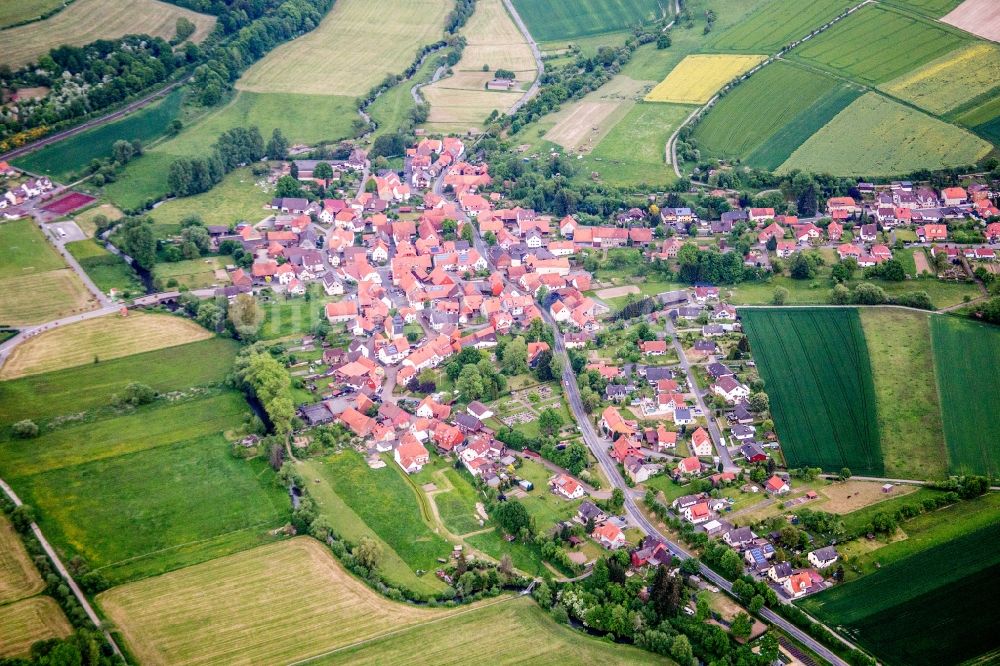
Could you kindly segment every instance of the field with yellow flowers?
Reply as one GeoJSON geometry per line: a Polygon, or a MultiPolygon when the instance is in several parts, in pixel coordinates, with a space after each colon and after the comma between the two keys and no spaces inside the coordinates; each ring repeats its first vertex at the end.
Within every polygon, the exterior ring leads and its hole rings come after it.
{"type": "Polygon", "coordinates": [[[645,101],[702,104],[708,102],[717,91],[727,83],[765,60],[767,56],[759,55],[703,54],[687,56],[645,97],[645,101]]]}

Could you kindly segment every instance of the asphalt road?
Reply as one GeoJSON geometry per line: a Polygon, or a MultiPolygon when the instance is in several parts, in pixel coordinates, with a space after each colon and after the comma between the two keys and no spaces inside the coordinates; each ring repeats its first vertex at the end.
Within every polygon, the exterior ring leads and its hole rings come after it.
{"type": "Polygon", "coordinates": [[[513,115],[525,104],[537,95],[541,84],[541,78],[544,72],[544,64],[539,47],[532,36],[510,0],[503,0],[505,7],[527,42],[531,50],[536,63],[537,72],[535,80],[525,93],[508,111],[508,115],[513,115]]]}
{"type": "Polygon", "coordinates": [[[680,366],[684,371],[692,393],[695,397],[696,402],[706,419],[709,433],[718,456],[724,467],[724,471],[736,472],[740,469],[733,462],[727,447],[725,438],[705,402],[702,393],[697,385],[688,360],[672,324],[668,317],[667,322],[667,332],[673,339],[673,345],[679,359],[680,366]]]}

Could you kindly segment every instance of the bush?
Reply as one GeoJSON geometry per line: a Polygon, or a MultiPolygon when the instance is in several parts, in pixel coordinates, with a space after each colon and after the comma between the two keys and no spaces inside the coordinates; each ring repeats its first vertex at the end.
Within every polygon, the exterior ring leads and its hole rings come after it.
{"type": "Polygon", "coordinates": [[[25,420],[19,421],[13,424],[12,431],[15,437],[22,439],[28,439],[36,437],[39,433],[39,427],[33,421],[26,419],[25,420]]]}

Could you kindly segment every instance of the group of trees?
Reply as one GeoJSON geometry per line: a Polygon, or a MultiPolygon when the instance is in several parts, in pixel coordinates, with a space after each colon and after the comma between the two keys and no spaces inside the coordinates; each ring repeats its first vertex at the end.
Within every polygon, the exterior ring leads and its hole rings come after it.
{"type": "MultiPolygon", "coordinates": [[[[183,157],[175,159],[171,164],[168,171],[167,180],[170,191],[177,196],[187,196],[207,191],[223,179],[226,174],[239,166],[259,160],[265,156],[265,144],[258,128],[254,126],[249,128],[235,127],[223,133],[213,145],[211,154],[207,157],[183,157]]],[[[273,135],[268,146],[276,150],[280,149],[280,139],[276,142],[273,135]]]]}
{"type": "Polygon", "coordinates": [[[592,574],[583,581],[564,585],[555,600],[549,590],[539,590],[536,596],[543,607],[549,608],[556,620],[573,619],[586,625],[590,631],[603,634],[616,641],[631,642],[642,648],[671,658],[680,664],[691,664],[696,659],[702,663],[722,663],[760,666],[771,663],[777,658],[778,648],[776,640],[768,634],[752,646],[738,642],[735,638],[746,638],[750,633],[751,618],[738,616],[732,620],[730,632],[726,632],[721,626],[704,622],[714,616],[706,601],[699,600],[695,615],[690,618],[679,612],[691,596],[683,575],[672,575],[667,567],[658,567],[644,575],[628,577],[629,557],[627,551],[618,551],[599,560],[594,566],[592,574]],[[646,601],[640,592],[643,588],[649,592],[646,601]]]}
{"type": "Polygon", "coordinates": [[[242,349],[234,364],[234,375],[236,383],[243,391],[257,400],[263,408],[275,432],[284,436],[290,434],[295,410],[291,392],[291,380],[283,365],[276,360],[262,344],[258,343],[242,349]]]}
{"type": "Polygon", "coordinates": [[[169,79],[176,69],[186,63],[184,53],[174,54],[172,46],[161,38],[144,35],[129,35],[113,40],[99,40],[84,46],[59,46],[29,65],[15,72],[0,72],[0,88],[46,86],[52,89],[49,95],[38,99],[27,99],[14,102],[12,109],[0,111],[0,148],[7,149],[6,140],[23,131],[38,127],[53,127],[82,118],[123,101],[134,95],[169,79]]]}
{"type": "Polygon", "coordinates": [[[891,297],[887,294],[883,288],[870,282],[862,282],[852,289],[842,284],[836,284],[830,294],[830,303],[843,305],[848,304],[870,305],[893,304],[922,309],[933,310],[934,306],[927,292],[920,290],[901,293],[891,297]]]}

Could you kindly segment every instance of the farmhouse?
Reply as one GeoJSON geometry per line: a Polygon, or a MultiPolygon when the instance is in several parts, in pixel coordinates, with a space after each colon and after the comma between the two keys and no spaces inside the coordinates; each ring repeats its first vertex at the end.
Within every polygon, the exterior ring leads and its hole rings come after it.
{"type": "Polygon", "coordinates": [[[807,556],[810,563],[818,569],[823,569],[832,565],[838,561],[839,555],[834,547],[830,546],[812,551],[807,556]]]}

